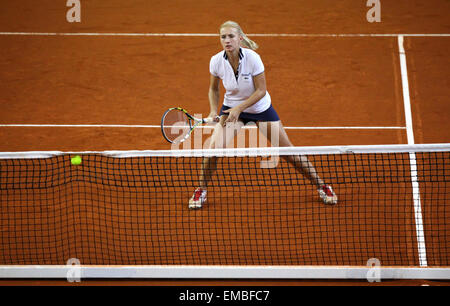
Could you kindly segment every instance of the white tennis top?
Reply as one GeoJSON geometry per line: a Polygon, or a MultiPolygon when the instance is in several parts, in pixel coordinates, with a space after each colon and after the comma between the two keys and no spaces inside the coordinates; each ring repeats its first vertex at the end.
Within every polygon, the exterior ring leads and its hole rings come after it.
{"type": "MultiPolygon", "coordinates": [[[[238,71],[236,76],[232,67],[228,60],[226,52],[222,51],[213,56],[210,61],[210,72],[213,76],[218,77],[222,80],[224,87],[226,91],[223,104],[226,106],[231,107],[237,106],[245,101],[254,93],[255,89],[253,77],[258,75],[264,72],[264,66],[260,57],[255,51],[245,48],[240,48],[240,58],[238,71]]],[[[256,103],[244,110],[244,112],[256,114],[263,112],[269,108],[271,104],[271,98],[268,92],[266,90],[266,95],[256,103]]]]}

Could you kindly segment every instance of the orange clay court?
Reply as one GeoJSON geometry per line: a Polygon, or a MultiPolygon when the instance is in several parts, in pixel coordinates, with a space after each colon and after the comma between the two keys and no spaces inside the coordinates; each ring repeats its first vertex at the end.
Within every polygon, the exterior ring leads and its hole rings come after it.
{"type": "MultiPolygon", "coordinates": [[[[134,0],[125,2],[117,0],[81,1],[81,23],[69,23],[66,19],[67,6],[48,0],[36,5],[32,0],[3,3],[0,12],[0,106],[0,152],[42,151],[165,150],[171,149],[159,129],[161,115],[170,107],[181,106],[193,114],[208,115],[209,59],[221,49],[218,36],[198,34],[216,34],[221,23],[227,20],[237,21],[249,37],[259,44],[258,53],[264,61],[268,92],[294,146],[373,145],[412,144],[408,138],[398,40],[403,34],[409,86],[413,139],[414,144],[449,143],[450,49],[450,2],[443,0],[418,1],[414,0],[382,1],[381,22],[368,23],[366,1],[345,0],[341,1],[235,1],[177,0],[167,2],[134,0]],[[68,35],[71,33],[89,33],[93,35],[68,35]]],[[[222,204],[212,209],[192,213],[183,207],[176,215],[192,222],[198,236],[216,235],[214,223],[221,215],[222,204]],[[195,225],[197,220],[210,220],[211,224],[195,225]]],[[[404,241],[388,241],[393,254],[377,254],[389,261],[390,256],[399,256],[411,263],[416,261],[415,254],[398,246],[415,244],[414,229],[394,222],[385,230],[411,230],[411,236],[404,241]]],[[[446,236],[437,238],[429,246],[429,265],[449,260],[449,225],[444,223],[443,232],[446,236]]],[[[326,264],[334,264],[343,260],[327,257],[327,241],[320,241],[320,236],[313,236],[326,264]]],[[[249,255],[254,263],[264,265],[266,260],[255,255],[261,245],[251,245],[249,255]]],[[[150,264],[186,264],[192,261],[172,256],[170,262],[156,261],[150,264]]],[[[237,215],[226,215],[229,221],[244,223],[255,216],[247,215],[241,218],[237,215]]],[[[94,252],[99,260],[92,264],[101,264],[104,260],[118,264],[109,255],[94,252]]],[[[32,263],[65,264],[48,259],[42,254],[32,263]]],[[[322,226],[326,220],[304,220],[310,226],[322,226]]],[[[365,265],[365,260],[355,258],[345,264],[365,265]]],[[[276,264],[300,264],[271,257],[276,264]]],[[[172,234],[181,235],[188,225],[183,224],[172,234]]],[[[273,222],[289,220],[290,216],[275,216],[273,222]]],[[[402,207],[392,214],[413,214],[402,207]]],[[[132,252],[125,241],[120,247],[123,252],[132,252]]],[[[341,243],[364,245],[363,241],[350,240],[341,243]]],[[[227,246],[217,246],[214,252],[227,252],[227,246]]],[[[331,207],[321,207],[319,215],[326,215],[331,207]]],[[[448,219],[449,207],[444,207],[441,212],[448,219]]],[[[160,230],[153,223],[150,228],[154,233],[160,230]]],[[[282,239],[289,239],[289,234],[281,231],[282,239]]],[[[339,224],[340,215],[336,213],[334,223],[339,224]]],[[[253,205],[249,196],[245,205],[253,205]]],[[[249,232],[257,237],[265,233],[249,232]]],[[[317,264],[313,258],[305,264],[317,264]]],[[[370,228],[383,230],[373,223],[370,228]]],[[[432,213],[429,218],[443,218],[432,213]]],[[[94,225],[89,230],[94,232],[99,229],[94,225]]],[[[225,231],[224,235],[240,235],[225,231]]],[[[186,190],[186,205],[190,194],[186,190]]],[[[270,255],[270,248],[263,252],[270,255]]],[[[115,234],[106,231],[106,236],[115,234]]]]}

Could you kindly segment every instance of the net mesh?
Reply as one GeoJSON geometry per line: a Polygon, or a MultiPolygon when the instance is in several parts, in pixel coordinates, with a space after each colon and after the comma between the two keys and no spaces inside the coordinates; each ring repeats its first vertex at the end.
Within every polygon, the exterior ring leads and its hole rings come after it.
{"type": "Polygon", "coordinates": [[[428,266],[449,266],[450,210],[448,203],[450,166],[449,150],[434,151],[414,152],[416,171],[411,166],[412,161],[410,152],[319,153],[309,154],[302,151],[296,152],[308,158],[324,181],[332,186],[339,200],[337,205],[325,205],[319,197],[316,186],[282,156],[218,156],[217,169],[208,186],[207,202],[198,210],[188,210],[188,201],[198,184],[204,156],[151,154],[114,157],[110,154],[84,153],[81,165],[72,165],[70,153],[56,153],[44,158],[26,158],[9,154],[0,158],[0,265],[63,265],[70,258],[77,258],[83,265],[365,265],[369,258],[378,258],[383,266],[420,266],[419,252],[425,252],[428,266]],[[414,205],[419,199],[423,228],[418,227],[417,212],[414,205]],[[413,187],[416,179],[420,189],[413,187]]]}

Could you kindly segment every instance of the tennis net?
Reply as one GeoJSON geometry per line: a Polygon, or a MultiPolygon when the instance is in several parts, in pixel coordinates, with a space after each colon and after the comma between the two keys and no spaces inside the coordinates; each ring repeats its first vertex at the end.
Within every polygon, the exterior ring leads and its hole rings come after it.
{"type": "Polygon", "coordinates": [[[161,151],[48,152],[0,153],[0,265],[63,265],[71,258],[77,258],[82,265],[148,265],[317,266],[365,266],[369,259],[376,258],[384,266],[438,267],[450,265],[450,208],[448,204],[450,192],[450,144],[408,146],[315,147],[161,151]],[[334,189],[338,198],[337,205],[324,205],[315,186],[286,156],[306,156],[319,176],[334,189]],[[189,210],[188,202],[199,182],[203,161],[217,156],[217,168],[208,184],[207,200],[201,209],[189,210]],[[82,156],[81,164],[73,165],[70,159],[76,155],[82,156]]]}

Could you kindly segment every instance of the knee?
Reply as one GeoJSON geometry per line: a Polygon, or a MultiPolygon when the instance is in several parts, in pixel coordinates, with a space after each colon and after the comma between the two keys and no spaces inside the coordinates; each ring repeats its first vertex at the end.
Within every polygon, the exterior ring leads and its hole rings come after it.
{"type": "Polygon", "coordinates": [[[213,140],[212,139],[208,146],[208,149],[222,149],[226,148],[226,147],[223,141],[217,141],[217,139],[213,140]]]}

